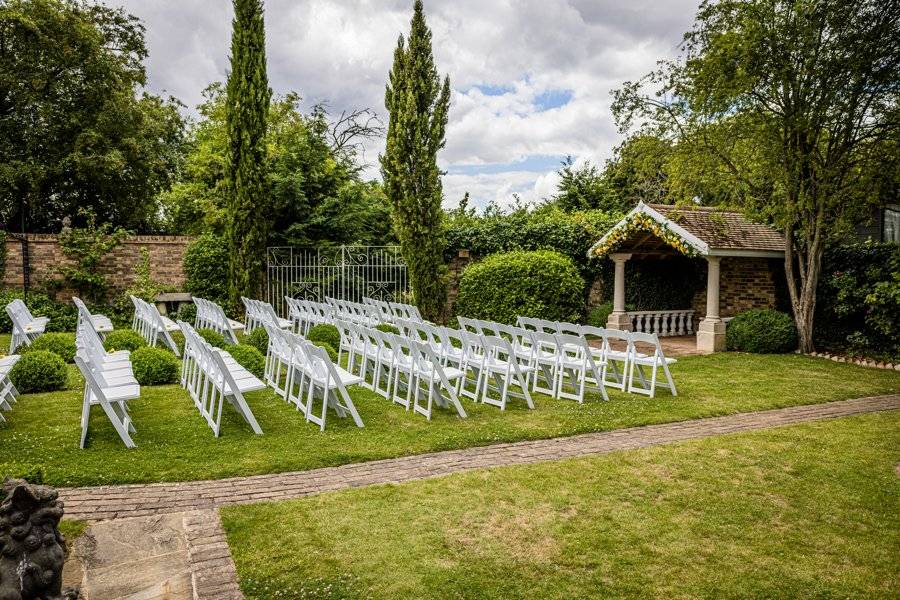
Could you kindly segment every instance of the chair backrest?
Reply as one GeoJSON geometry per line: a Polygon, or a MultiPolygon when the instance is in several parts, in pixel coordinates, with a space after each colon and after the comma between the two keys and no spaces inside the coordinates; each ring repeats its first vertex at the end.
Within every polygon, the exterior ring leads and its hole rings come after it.
{"type": "Polygon", "coordinates": [[[78,321],[79,323],[85,320],[93,327],[92,314],[84,303],[77,297],[72,296],[72,300],[75,305],[77,309],[78,317],[78,321]]]}
{"type": "Polygon", "coordinates": [[[656,357],[661,358],[665,358],[659,338],[656,333],[634,332],[630,333],[631,347],[632,351],[638,351],[635,345],[639,343],[648,345],[653,347],[653,352],[656,357]]]}
{"type": "Polygon", "coordinates": [[[460,316],[456,316],[460,327],[460,330],[480,335],[482,332],[479,324],[477,320],[475,319],[460,316]]]}
{"type": "Polygon", "coordinates": [[[556,325],[557,329],[557,333],[566,335],[577,336],[579,337],[582,336],[582,326],[578,324],[566,322],[557,322],[556,325]]]}
{"type": "Polygon", "coordinates": [[[540,358],[548,358],[548,354],[554,357],[559,357],[561,343],[558,337],[558,334],[545,332],[536,330],[527,330],[531,340],[532,348],[535,353],[534,356],[540,358]]]}

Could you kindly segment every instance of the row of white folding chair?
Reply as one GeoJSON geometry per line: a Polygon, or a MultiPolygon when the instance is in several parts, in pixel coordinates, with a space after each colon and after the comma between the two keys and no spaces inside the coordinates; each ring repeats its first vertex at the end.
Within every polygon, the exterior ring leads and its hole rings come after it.
{"type": "Polygon", "coordinates": [[[45,332],[49,319],[46,317],[34,317],[21,299],[15,299],[5,306],[5,310],[11,320],[12,324],[12,336],[10,342],[9,354],[12,354],[20,344],[30,345],[32,341],[45,332]]]}
{"type": "MultiPolygon", "coordinates": [[[[15,403],[19,393],[9,377],[9,373],[21,357],[18,355],[14,354],[0,358],[0,410],[11,410],[11,404],[15,403]]],[[[0,421],[5,421],[5,418],[0,411],[0,421]]]]}
{"type": "Polygon", "coordinates": [[[81,419],[81,430],[80,447],[84,448],[89,426],[91,406],[99,405],[127,448],[136,447],[130,435],[135,432],[127,402],[140,397],[140,387],[133,373],[129,351],[106,353],[99,335],[90,322],[84,321],[77,326],[76,337],[77,349],[75,362],[85,381],[81,419]]]}
{"type": "Polygon", "coordinates": [[[335,312],[333,307],[327,304],[301,299],[290,298],[286,296],[285,299],[287,301],[289,309],[289,314],[293,327],[294,332],[306,335],[311,327],[322,324],[329,324],[333,322],[335,312]]]}
{"type": "Polygon", "coordinates": [[[329,407],[342,419],[349,413],[357,427],[365,426],[346,388],[361,383],[361,379],[332,362],[326,351],[305,339],[302,335],[290,332],[265,324],[269,337],[269,342],[266,359],[266,382],[287,401],[293,403],[304,415],[307,421],[315,423],[324,431],[329,407]],[[319,409],[315,405],[317,401],[321,402],[319,409]]]}
{"type": "Polygon", "coordinates": [[[423,415],[430,420],[434,404],[446,408],[452,407],[462,419],[467,416],[458,398],[457,383],[463,376],[462,370],[448,365],[441,355],[441,345],[434,346],[433,340],[415,336],[397,335],[345,321],[339,321],[337,325],[348,352],[348,370],[362,379],[362,384],[394,402],[423,415]],[[382,388],[382,380],[386,375],[387,383],[382,388]]]}
{"type": "Polygon", "coordinates": [[[364,297],[362,299],[363,303],[374,307],[377,311],[378,315],[382,322],[388,323],[392,323],[395,316],[391,309],[390,305],[387,301],[364,297]]]}
{"type": "Polygon", "coordinates": [[[267,302],[248,298],[242,296],[241,299],[245,307],[245,333],[250,333],[256,328],[261,326],[265,323],[270,323],[282,329],[289,329],[293,325],[291,320],[279,317],[273,306],[267,302]]]}
{"type": "Polygon", "coordinates": [[[415,305],[393,302],[389,302],[389,307],[395,318],[399,318],[418,321],[424,321],[424,320],[419,310],[415,305]]]}
{"type": "Polygon", "coordinates": [[[213,431],[216,437],[220,436],[222,411],[225,403],[231,404],[257,435],[263,433],[243,395],[245,393],[266,388],[265,384],[241,365],[225,351],[212,346],[203,339],[192,326],[179,320],[178,324],[185,338],[185,345],[182,364],[181,385],[186,389],[193,400],[196,407],[213,431]]]}
{"type": "Polygon", "coordinates": [[[654,397],[657,386],[669,389],[673,396],[678,395],[669,367],[677,361],[665,356],[657,334],[651,334],[588,326],[564,322],[556,322],[519,316],[517,320],[518,326],[548,333],[556,333],[583,337],[600,341],[600,348],[592,348],[592,353],[599,359],[607,362],[609,378],[604,378],[604,385],[616,388],[626,392],[642,394],[654,397]],[[644,344],[651,347],[649,353],[641,352],[635,344],[644,344]],[[657,376],[661,369],[666,379],[666,383],[657,383],[657,376]],[[651,370],[648,382],[645,366],[651,370]],[[613,342],[624,349],[615,348],[613,342]],[[637,374],[639,384],[634,383],[637,374]]]}
{"type": "Polygon", "coordinates": [[[179,348],[171,334],[179,330],[178,325],[168,317],[161,314],[155,305],[134,296],[129,296],[135,308],[134,317],[132,323],[132,329],[140,334],[150,346],[155,346],[159,340],[173,351],[176,356],[181,356],[179,348]]]}
{"type": "Polygon", "coordinates": [[[85,321],[89,322],[96,332],[102,337],[113,330],[113,326],[111,320],[103,314],[92,314],[82,300],[76,297],[71,297],[77,309],[78,317],[78,324],[85,321]]]}
{"type": "Polygon", "coordinates": [[[331,298],[326,298],[326,302],[335,309],[335,318],[368,326],[374,326],[381,322],[381,318],[378,309],[371,305],[342,300],[331,298]]]}
{"type": "Polygon", "coordinates": [[[214,302],[200,298],[194,297],[193,299],[196,306],[195,328],[207,328],[216,331],[225,337],[226,341],[234,344],[238,343],[237,332],[243,330],[245,326],[241,323],[227,317],[224,310],[221,306],[214,302]]]}

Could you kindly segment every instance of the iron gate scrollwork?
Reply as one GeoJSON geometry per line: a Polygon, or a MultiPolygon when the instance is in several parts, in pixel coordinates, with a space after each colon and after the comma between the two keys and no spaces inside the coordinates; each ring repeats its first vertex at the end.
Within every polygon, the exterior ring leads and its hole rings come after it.
{"type": "Polygon", "coordinates": [[[267,249],[267,280],[266,287],[267,299],[281,315],[287,313],[284,296],[320,301],[330,297],[357,302],[366,297],[389,301],[400,301],[408,291],[407,266],[398,246],[341,246],[330,248],[272,247],[267,249]]]}

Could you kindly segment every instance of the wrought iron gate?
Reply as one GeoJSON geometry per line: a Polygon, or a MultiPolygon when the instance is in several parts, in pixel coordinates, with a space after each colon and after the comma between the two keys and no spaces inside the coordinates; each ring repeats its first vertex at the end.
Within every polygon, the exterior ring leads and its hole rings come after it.
{"type": "Polygon", "coordinates": [[[399,246],[341,246],[332,248],[273,247],[267,248],[267,299],[281,315],[286,313],[285,296],[321,301],[327,296],[356,302],[360,302],[363,296],[390,301],[398,301],[408,290],[407,266],[401,254],[399,246]]]}

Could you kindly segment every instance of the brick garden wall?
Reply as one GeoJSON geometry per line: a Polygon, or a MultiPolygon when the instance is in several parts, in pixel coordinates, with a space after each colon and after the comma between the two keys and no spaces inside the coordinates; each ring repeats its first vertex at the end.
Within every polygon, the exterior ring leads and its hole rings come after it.
{"type": "MultiPolygon", "coordinates": [[[[105,274],[112,293],[124,291],[136,278],[135,271],[141,260],[141,248],[147,248],[150,260],[151,275],[156,282],[182,291],[185,279],[182,263],[186,248],[193,238],[184,236],[145,236],[131,236],[104,258],[101,264],[101,271],[105,274]]],[[[59,278],[58,269],[67,262],[55,234],[27,234],[30,289],[39,288],[43,282],[59,278]]],[[[11,235],[5,241],[6,253],[5,268],[0,281],[1,288],[23,289],[22,242],[11,235]]],[[[60,290],[60,296],[71,295],[65,290],[60,290]]]]}

